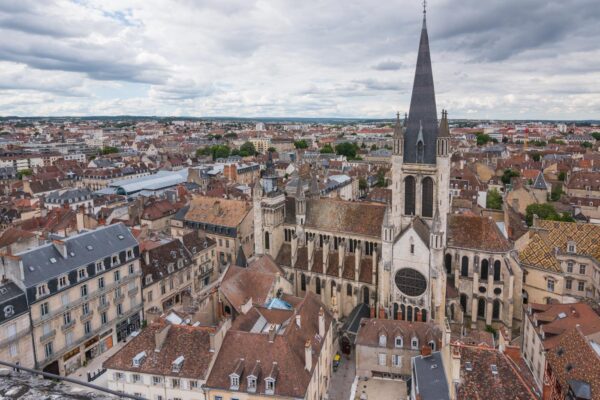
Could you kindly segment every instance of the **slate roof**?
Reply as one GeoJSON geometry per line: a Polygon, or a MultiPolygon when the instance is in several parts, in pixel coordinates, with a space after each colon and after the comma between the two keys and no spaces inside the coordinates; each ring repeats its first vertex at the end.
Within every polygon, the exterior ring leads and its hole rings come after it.
{"type": "Polygon", "coordinates": [[[452,214],[448,216],[448,247],[464,248],[492,252],[506,252],[513,247],[503,235],[494,221],[490,218],[481,216],[452,214]]]}
{"type": "Polygon", "coordinates": [[[120,223],[99,228],[71,236],[63,240],[67,248],[68,258],[63,258],[54,245],[50,243],[18,254],[23,263],[24,281],[25,286],[31,287],[78,268],[103,259],[138,245],[138,243],[129,230],[124,224],[120,223]],[[56,260],[55,264],[51,262],[51,258],[56,260]],[[87,246],[92,247],[90,251],[87,246]]]}
{"type": "Polygon", "coordinates": [[[149,263],[146,263],[146,254],[142,257],[141,264],[143,279],[142,284],[146,287],[145,280],[146,275],[152,275],[153,283],[161,280],[168,276],[177,272],[178,270],[177,264],[180,259],[183,263],[183,267],[187,267],[192,264],[191,253],[187,250],[179,239],[174,239],[168,242],[163,243],[156,247],[146,250],[149,263]],[[173,265],[173,270],[169,274],[169,265],[173,265]]]}
{"type": "Polygon", "coordinates": [[[62,192],[58,191],[53,192],[45,196],[45,201],[50,203],[65,204],[70,202],[77,202],[91,199],[92,195],[91,191],[85,187],[81,189],[75,189],[67,190],[62,192]]]}
{"type": "Polygon", "coordinates": [[[443,400],[450,399],[449,394],[449,390],[444,370],[443,360],[440,352],[433,352],[429,357],[417,356],[412,359],[415,391],[418,387],[418,398],[425,400],[443,400]]]}
{"type": "Polygon", "coordinates": [[[562,254],[567,253],[567,245],[569,241],[575,241],[577,254],[584,255],[600,260],[600,226],[591,224],[585,224],[569,222],[562,222],[542,220],[537,220],[535,228],[530,231],[530,241],[519,254],[519,260],[524,264],[557,272],[561,271],[560,263],[555,256],[555,248],[562,254]]]}
{"type": "Polygon", "coordinates": [[[434,341],[437,349],[441,348],[442,331],[439,326],[432,322],[414,322],[373,318],[365,318],[360,321],[360,325],[356,340],[356,345],[360,345],[372,347],[379,347],[379,336],[384,333],[387,338],[386,343],[386,347],[391,349],[395,347],[395,337],[403,337],[403,349],[411,349],[411,339],[416,336],[419,341],[419,346],[427,345],[430,341],[434,341]]]}

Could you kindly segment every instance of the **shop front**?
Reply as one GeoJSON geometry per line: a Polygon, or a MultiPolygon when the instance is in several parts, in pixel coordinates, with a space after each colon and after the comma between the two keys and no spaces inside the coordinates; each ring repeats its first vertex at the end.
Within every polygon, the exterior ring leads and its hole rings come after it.
{"type": "Polygon", "coordinates": [[[117,341],[123,341],[133,332],[139,330],[141,323],[140,317],[139,313],[135,313],[126,319],[120,322],[116,325],[117,337],[117,341]]]}
{"type": "Polygon", "coordinates": [[[64,355],[63,358],[64,374],[66,375],[70,374],[76,370],[81,366],[81,359],[78,355],[80,354],[80,348],[76,347],[64,355]]]}

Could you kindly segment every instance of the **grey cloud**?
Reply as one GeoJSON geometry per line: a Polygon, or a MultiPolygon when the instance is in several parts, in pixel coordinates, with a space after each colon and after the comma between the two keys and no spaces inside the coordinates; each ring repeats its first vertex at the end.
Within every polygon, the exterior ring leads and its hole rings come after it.
{"type": "Polygon", "coordinates": [[[386,60],[388,61],[383,61],[378,63],[372,67],[372,69],[380,71],[395,71],[405,67],[405,66],[402,62],[390,60],[386,60]]]}

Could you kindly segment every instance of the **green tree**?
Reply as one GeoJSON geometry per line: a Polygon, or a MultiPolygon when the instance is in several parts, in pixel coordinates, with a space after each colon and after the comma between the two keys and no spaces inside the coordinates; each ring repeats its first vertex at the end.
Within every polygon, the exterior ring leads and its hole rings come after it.
{"type": "Polygon", "coordinates": [[[334,152],[334,150],[330,144],[326,144],[320,149],[320,153],[323,154],[333,154],[334,152]]]}
{"type": "Polygon", "coordinates": [[[581,142],[581,147],[586,148],[592,148],[593,144],[587,141],[582,143],[581,142]]]}
{"type": "Polygon", "coordinates": [[[119,151],[119,149],[115,147],[107,146],[105,147],[104,147],[100,150],[100,154],[104,155],[118,153],[119,151]]]}
{"type": "Polygon", "coordinates": [[[501,178],[501,181],[506,185],[510,183],[512,178],[520,176],[519,172],[511,169],[505,169],[501,178]]]}
{"type": "Polygon", "coordinates": [[[502,207],[503,200],[501,195],[499,191],[495,188],[487,192],[486,206],[487,208],[500,210],[502,207]]]}
{"type": "Polygon", "coordinates": [[[378,187],[383,187],[383,188],[387,187],[387,181],[385,176],[386,172],[385,170],[381,169],[377,172],[377,180],[375,184],[378,187]]]}
{"type": "Polygon", "coordinates": [[[270,153],[275,153],[277,152],[276,148],[272,147],[269,147],[267,151],[270,153]]]}
{"type": "Polygon", "coordinates": [[[211,147],[213,161],[214,160],[216,160],[220,158],[225,158],[229,157],[230,153],[230,148],[226,145],[216,145],[211,147]]]}
{"type": "Polygon", "coordinates": [[[376,144],[373,144],[370,149],[372,151],[374,151],[378,149],[376,144]]]}
{"type": "Polygon", "coordinates": [[[492,139],[489,135],[481,133],[477,133],[479,134],[476,134],[476,141],[478,146],[482,146],[492,141],[492,139]]]}
{"type": "Polygon", "coordinates": [[[349,160],[355,159],[358,150],[358,146],[354,143],[347,142],[343,142],[335,146],[335,151],[338,155],[342,155],[347,157],[349,160]]]}
{"type": "Polygon", "coordinates": [[[558,221],[573,222],[574,220],[570,214],[566,213],[559,214],[556,210],[553,205],[548,203],[542,204],[532,204],[526,207],[526,222],[529,227],[533,224],[533,215],[537,215],[540,219],[547,220],[558,221]]]}
{"type": "Polygon", "coordinates": [[[593,132],[590,134],[596,141],[600,140],[600,132],[593,132]]]}
{"type": "Polygon", "coordinates": [[[230,132],[226,134],[225,133],[224,137],[230,139],[236,138],[239,136],[234,132],[230,132]]]}
{"type": "Polygon", "coordinates": [[[33,173],[34,172],[30,169],[23,169],[25,170],[18,171],[16,175],[18,179],[22,180],[24,176],[31,176],[33,173]]]}
{"type": "Polygon", "coordinates": [[[556,184],[552,189],[550,196],[551,201],[559,201],[561,197],[562,194],[564,193],[562,189],[561,185],[556,184]]]}
{"type": "Polygon", "coordinates": [[[308,148],[308,143],[303,139],[299,140],[294,142],[294,147],[297,149],[304,149],[308,148]]]}
{"type": "Polygon", "coordinates": [[[558,179],[563,182],[565,181],[566,177],[566,173],[563,171],[561,171],[558,175],[558,179]]]}
{"type": "Polygon", "coordinates": [[[206,147],[198,148],[196,151],[196,155],[197,157],[204,156],[212,155],[212,150],[210,146],[208,146],[206,147]]]}
{"type": "Polygon", "coordinates": [[[363,191],[367,190],[368,185],[366,179],[361,177],[360,179],[359,177],[359,190],[363,191]]]}
{"type": "Polygon", "coordinates": [[[241,145],[239,151],[239,155],[243,157],[252,156],[256,155],[256,149],[253,143],[249,142],[245,142],[245,143],[241,145]]]}
{"type": "Polygon", "coordinates": [[[540,153],[533,153],[532,156],[533,161],[538,162],[540,161],[541,157],[540,153]]]}

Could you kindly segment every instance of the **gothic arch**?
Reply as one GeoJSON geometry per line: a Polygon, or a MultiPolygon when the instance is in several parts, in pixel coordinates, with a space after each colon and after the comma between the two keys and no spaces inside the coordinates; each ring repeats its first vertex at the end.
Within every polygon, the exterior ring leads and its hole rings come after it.
{"type": "Polygon", "coordinates": [[[495,299],[493,302],[493,306],[492,317],[493,320],[499,320],[500,318],[501,307],[501,303],[499,299],[495,299]]]}
{"type": "Polygon", "coordinates": [[[406,320],[406,306],[403,304],[400,305],[401,321],[402,320],[406,320]]]}
{"type": "Polygon", "coordinates": [[[486,280],[488,279],[489,271],[489,262],[487,259],[483,259],[481,262],[481,278],[482,280],[486,280]]]}
{"type": "Polygon", "coordinates": [[[486,308],[487,304],[486,303],[486,299],[482,297],[481,296],[478,300],[477,315],[478,318],[485,318],[486,312],[486,308]]]}
{"type": "Polygon", "coordinates": [[[501,264],[500,260],[496,260],[494,263],[494,271],[493,273],[494,277],[494,281],[500,281],[501,279],[501,264]]]}
{"type": "Polygon", "coordinates": [[[421,215],[424,217],[433,217],[434,189],[433,179],[430,177],[425,177],[422,181],[422,200],[421,215]]]}
{"type": "Polygon", "coordinates": [[[460,305],[463,312],[464,313],[466,313],[467,309],[468,299],[468,295],[463,293],[461,293],[460,296],[460,305]]]}
{"type": "Polygon", "coordinates": [[[449,253],[445,255],[445,266],[447,274],[450,275],[452,272],[452,255],[449,253]]]}
{"type": "Polygon", "coordinates": [[[407,215],[415,215],[415,201],[416,187],[415,178],[412,176],[407,176],[404,181],[404,188],[405,196],[404,209],[405,207],[404,214],[407,215]]]}
{"type": "Polygon", "coordinates": [[[461,267],[461,276],[464,277],[468,277],[469,275],[469,260],[467,256],[463,256],[462,258],[461,267]]]}
{"type": "Polygon", "coordinates": [[[369,288],[366,286],[364,286],[362,290],[363,300],[364,303],[368,305],[370,304],[369,288]]]}
{"type": "Polygon", "coordinates": [[[270,249],[270,239],[269,232],[265,232],[265,236],[264,234],[265,240],[265,249],[268,250],[270,249]]]}

